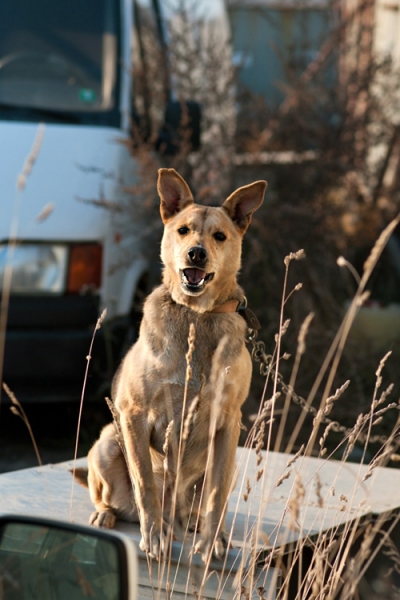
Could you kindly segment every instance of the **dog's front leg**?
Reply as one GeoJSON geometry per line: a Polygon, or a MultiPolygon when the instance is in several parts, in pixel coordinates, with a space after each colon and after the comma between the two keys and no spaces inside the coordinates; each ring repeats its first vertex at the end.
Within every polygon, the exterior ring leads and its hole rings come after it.
{"type": "Polygon", "coordinates": [[[153,472],[150,453],[150,430],[148,422],[143,413],[127,414],[121,411],[120,416],[121,430],[126,452],[126,459],[134,487],[134,494],[140,521],[141,533],[140,549],[144,551],[153,558],[158,558],[164,550],[163,546],[164,542],[163,525],[161,507],[153,472]]]}
{"type": "Polygon", "coordinates": [[[205,477],[205,495],[204,500],[205,518],[200,540],[196,545],[195,551],[201,553],[203,561],[206,562],[212,552],[217,559],[222,560],[227,547],[227,542],[225,530],[225,515],[234,472],[236,451],[239,435],[239,417],[238,421],[227,424],[220,430],[215,435],[211,456],[205,477]]]}

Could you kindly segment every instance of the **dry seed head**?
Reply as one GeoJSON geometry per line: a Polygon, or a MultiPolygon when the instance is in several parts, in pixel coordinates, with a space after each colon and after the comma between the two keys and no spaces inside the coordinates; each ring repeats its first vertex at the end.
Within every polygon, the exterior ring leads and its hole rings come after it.
{"type": "Polygon", "coordinates": [[[400,462],[400,455],[398,454],[391,454],[390,459],[391,461],[396,462],[400,462]]]}
{"type": "MultiPolygon", "coordinates": [[[[373,410],[378,406],[385,402],[387,398],[393,390],[394,385],[393,383],[388,386],[386,390],[383,391],[379,399],[373,401],[372,406],[372,410],[373,410]]],[[[376,413],[376,415],[382,414],[388,410],[389,409],[393,408],[397,408],[397,405],[394,403],[392,403],[387,406],[376,413]]]]}
{"type": "Polygon", "coordinates": [[[194,416],[196,412],[199,402],[199,396],[196,396],[192,401],[186,416],[184,424],[183,433],[183,440],[187,440],[189,433],[191,424],[193,421],[194,416]]]}
{"type": "Polygon", "coordinates": [[[342,493],[339,497],[339,500],[347,503],[348,502],[348,498],[343,494],[342,493]]]}
{"type": "Polygon", "coordinates": [[[294,253],[292,251],[290,254],[285,257],[284,262],[285,266],[288,267],[291,261],[294,260],[300,260],[305,258],[305,253],[304,249],[301,249],[294,253]]]}
{"type": "Polygon", "coordinates": [[[96,331],[100,329],[105,318],[107,314],[107,308],[104,308],[104,309],[101,314],[97,321],[95,331],[96,329],[96,331]]]}
{"type": "Polygon", "coordinates": [[[321,448],[323,447],[326,440],[328,436],[331,429],[335,426],[335,422],[333,421],[330,423],[329,423],[325,429],[325,430],[319,441],[319,444],[321,448]]]}
{"type": "Polygon", "coordinates": [[[188,349],[187,358],[190,362],[194,350],[195,334],[195,328],[194,323],[191,323],[189,328],[188,345],[188,349]]]}
{"type": "Polygon", "coordinates": [[[333,407],[334,402],[337,401],[348,387],[350,383],[350,380],[347,380],[341,387],[337,389],[334,395],[327,398],[324,410],[324,416],[329,415],[333,407]]]}
{"type": "Polygon", "coordinates": [[[2,386],[4,390],[13,404],[20,406],[20,402],[18,400],[15,395],[9,387],[4,381],[2,385],[2,386]]]}
{"type": "Polygon", "coordinates": [[[374,268],[386,244],[393,232],[396,227],[400,221],[400,213],[382,232],[375,243],[374,247],[373,247],[369,256],[365,262],[363,268],[364,274],[363,278],[367,279],[374,268]]]}
{"type": "Polygon", "coordinates": [[[305,489],[303,485],[300,477],[298,473],[296,473],[295,487],[294,492],[288,503],[288,508],[291,516],[291,520],[289,524],[289,529],[297,529],[296,524],[299,518],[300,514],[300,509],[305,496],[305,489]]]}
{"type": "Polygon", "coordinates": [[[282,326],[282,327],[280,331],[280,335],[283,336],[287,331],[290,324],[290,319],[286,319],[282,326]]]}
{"type": "Polygon", "coordinates": [[[335,495],[335,490],[334,486],[331,486],[329,492],[330,496],[334,497],[335,495]]]}
{"type": "Polygon", "coordinates": [[[195,343],[195,327],[193,323],[191,323],[189,328],[188,343],[188,350],[186,354],[186,362],[187,366],[186,371],[186,382],[190,381],[192,377],[192,371],[191,362],[195,346],[194,341],[195,343]]]}
{"type": "Polygon", "coordinates": [[[21,418],[27,428],[35,451],[36,457],[40,466],[42,466],[42,462],[37,444],[30,424],[27,416],[21,404],[18,400],[15,395],[9,387],[4,381],[2,385],[4,390],[7,394],[12,402],[13,406],[10,407],[10,411],[15,415],[21,418]]]}
{"type": "Polygon", "coordinates": [[[259,466],[263,459],[263,455],[262,457],[261,451],[264,445],[264,443],[265,421],[263,421],[260,426],[255,439],[256,444],[255,447],[255,451],[257,458],[257,466],[259,466]]]}
{"type": "Polygon", "coordinates": [[[302,289],[303,285],[301,282],[299,283],[295,286],[294,291],[300,291],[298,290],[302,289]]]}
{"type": "Polygon", "coordinates": [[[393,449],[389,448],[388,449],[376,456],[369,466],[368,469],[367,473],[363,476],[363,481],[365,481],[371,477],[375,468],[381,463],[383,458],[386,456],[391,454],[392,450],[393,449]]]}
{"type": "Polygon", "coordinates": [[[285,352],[282,356],[281,358],[282,360],[286,360],[290,359],[291,355],[291,354],[285,352]]]}
{"type": "Polygon", "coordinates": [[[30,174],[33,166],[37,158],[42,144],[44,133],[44,129],[45,127],[43,123],[40,123],[38,127],[35,139],[31,150],[28,156],[25,161],[22,171],[17,178],[17,189],[21,191],[25,188],[27,178],[30,174]]]}
{"type": "Polygon", "coordinates": [[[345,258],[343,256],[339,256],[336,261],[338,266],[342,267],[346,266],[347,262],[345,258]]]}
{"type": "Polygon", "coordinates": [[[304,450],[305,444],[303,444],[295,455],[290,459],[288,461],[286,465],[286,467],[289,467],[293,465],[297,460],[304,450]]]}
{"type": "Polygon", "coordinates": [[[363,418],[364,420],[364,416],[361,412],[358,417],[354,426],[349,435],[348,441],[348,445],[346,451],[344,455],[344,460],[346,460],[352,451],[353,449],[359,433],[362,426],[363,418]]]}
{"type": "Polygon", "coordinates": [[[47,219],[54,210],[55,206],[53,203],[47,203],[42,209],[38,216],[36,217],[35,221],[40,223],[47,219]]]}
{"type": "MultiPolygon", "coordinates": [[[[375,417],[377,417],[383,414],[384,414],[390,410],[395,409],[393,408],[399,409],[399,405],[397,403],[393,402],[392,402],[375,413],[375,417]]],[[[390,384],[390,385],[382,394],[377,404],[380,404],[386,400],[386,398],[391,392],[393,388],[393,384],[390,384]]]]}
{"type": "Polygon", "coordinates": [[[290,469],[289,471],[281,476],[278,480],[275,487],[279,487],[283,482],[289,478],[292,472],[290,469]]]}
{"type": "Polygon", "coordinates": [[[170,441],[170,437],[171,435],[174,422],[175,421],[171,420],[168,425],[166,429],[165,436],[165,440],[163,446],[163,451],[165,455],[169,452],[168,451],[170,441]]]}
{"type": "Polygon", "coordinates": [[[247,502],[249,495],[251,491],[251,487],[250,483],[249,478],[247,478],[246,485],[246,491],[243,496],[244,501],[247,502]]]}
{"type": "Polygon", "coordinates": [[[314,317],[314,313],[312,311],[305,319],[301,325],[298,337],[298,352],[299,356],[304,354],[306,349],[305,340],[307,336],[310,325],[314,317]]]}
{"type": "Polygon", "coordinates": [[[26,178],[24,174],[22,173],[20,173],[17,177],[17,189],[22,191],[25,187],[26,183],[26,178]]]}
{"type": "MultiPolygon", "coordinates": [[[[255,437],[256,446],[256,450],[259,446],[261,440],[261,444],[260,448],[262,448],[264,432],[265,432],[265,421],[262,417],[259,421],[259,427],[255,437]]],[[[263,415],[264,417],[267,415],[263,415]]]]}
{"type": "Polygon", "coordinates": [[[392,353],[392,351],[388,351],[384,357],[381,360],[379,364],[378,368],[376,372],[376,376],[379,377],[387,360],[392,353]]]}

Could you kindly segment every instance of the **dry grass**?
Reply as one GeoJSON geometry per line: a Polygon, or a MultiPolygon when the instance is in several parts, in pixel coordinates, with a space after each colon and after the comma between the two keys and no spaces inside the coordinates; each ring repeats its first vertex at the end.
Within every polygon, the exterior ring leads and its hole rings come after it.
{"type": "MultiPolygon", "coordinates": [[[[383,514],[375,520],[368,518],[359,499],[360,491],[368,498],[364,488],[366,482],[398,452],[400,421],[398,417],[390,434],[375,451],[371,460],[366,457],[375,428],[381,419],[399,411],[399,402],[386,402],[393,390],[391,384],[381,391],[385,369],[391,353],[386,353],[376,368],[375,385],[369,410],[358,415],[353,426],[335,428],[341,438],[329,452],[328,458],[338,449],[344,449],[335,480],[328,490],[323,477],[324,460],[316,464],[314,472],[304,471],[309,455],[322,454],[335,423],[329,416],[334,406],[340,402],[349,385],[348,380],[332,391],[351,325],[360,307],[367,297],[366,286],[391,235],[400,220],[400,215],[380,235],[364,265],[357,290],[306,398],[302,399],[303,410],[287,441],[284,435],[293,404],[299,397],[295,389],[303,358],[307,355],[307,340],[313,326],[313,314],[309,315],[300,326],[297,338],[297,348],[288,385],[280,373],[281,364],[291,362],[283,349],[283,341],[292,326],[285,314],[289,301],[304,291],[300,284],[289,287],[289,270],[293,262],[304,258],[304,251],[292,252],[283,260],[285,270],[284,285],[274,351],[268,357],[260,346],[256,346],[266,384],[259,408],[244,445],[250,451],[242,455],[243,464],[239,465],[236,492],[227,539],[232,542],[240,522],[242,530],[242,548],[228,554],[221,564],[215,565],[210,554],[204,565],[199,565],[196,555],[196,538],[185,524],[177,529],[174,525],[177,500],[177,481],[196,404],[188,405],[183,397],[180,435],[176,441],[171,434],[172,425],[167,428],[165,443],[165,483],[171,486],[169,448],[174,447],[175,456],[172,465],[176,476],[164,554],[156,564],[149,559],[149,571],[153,579],[154,598],[180,597],[204,597],[213,580],[213,598],[274,597],[277,573],[281,572],[281,583],[277,597],[298,599],[353,598],[368,567],[380,550],[384,548],[391,565],[390,578],[398,569],[398,554],[390,536],[400,516],[383,514]],[[367,466],[346,490],[336,494],[346,470],[346,464],[356,443],[362,444],[364,451],[362,460],[367,466]],[[307,415],[311,412],[313,418],[312,427],[306,443],[293,456],[289,456],[281,473],[274,472],[274,451],[290,450],[300,444],[298,439],[307,415]],[[274,529],[266,534],[265,527],[269,509],[274,503],[274,490],[283,490],[279,514],[274,513],[274,529]],[[320,533],[309,535],[305,520],[310,512],[320,533]],[[334,518],[330,516],[329,528],[323,524],[335,502],[334,518]],[[277,414],[280,418],[276,437],[271,435],[277,414]],[[178,535],[182,543],[176,557],[178,535]],[[273,393],[267,397],[268,383],[273,393]],[[305,558],[311,547],[311,557],[305,558]],[[258,506],[254,513],[254,501],[258,506]]],[[[209,452],[206,471],[212,468],[216,424],[221,406],[221,368],[219,356],[226,341],[222,340],[213,361],[212,378],[215,395],[214,409],[210,419],[209,452]]],[[[188,341],[186,385],[190,382],[192,356],[196,341],[192,327],[188,341]]],[[[14,398],[12,408],[17,407],[19,416],[25,415],[18,401],[14,398]]],[[[82,414],[87,369],[79,408],[82,414]]],[[[101,325],[103,314],[97,323],[93,336],[101,325]]],[[[36,448],[29,422],[24,418],[36,448]]],[[[91,348],[87,358],[88,370],[91,356],[91,348]]],[[[114,416],[118,427],[118,414],[114,416]]]]}
{"type": "MultiPolygon", "coordinates": [[[[345,116],[342,131],[315,140],[322,156],[316,165],[291,165],[275,169],[271,198],[254,221],[245,248],[242,281],[264,325],[262,335],[267,345],[255,347],[255,357],[261,365],[261,376],[255,375],[252,396],[246,407],[247,436],[243,435],[244,448],[230,505],[232,529],[226,533],[231,542],[239,525],[242,532],[242,552],[231,551],[218,566],[209,558],[203,567],[195,554],[196,537],[186,527],[167,530],[166,552],[157,563],[148,560],[154,598],[204,597],[209,581],[214,580],[214,598],[273,598],[277,571],[282,573],[277,599],[304,599],[357,598],[365,583],[364,575],[379,553],[385,554],[391,567],[383,581],[394,587],[400,568],[399,551],[391,537],[398,524],[399,514],[383,514],[373,520],[365,509],[370,484],[381,467],[399,461],[399,404],[396,384],[397,366],[387,352],[379,356],[348,346],[348,336],[358,311],[367,298],[367,290],[400,217],[392,220],[400,205],[394,185],[385,188],[385,172],[392,156],[386,156],[374,174],[365,172],[368,143],[355,147],[356,136],[350,133],[361,129],[353,107],[366,83],[372,87],[371,73],[380,73],[377,64],[367,73],[350,70],[345,88],[336,97],[345,116]],[[361,266],[353,267],[352,245],[356,239],[373,248],[361,266]],[[353,466],[357,476],[342,490],[352,453],[360,447],[363,467],[353,466]],[[340,457],[334,480],[327,482],[323,472],[332,457],[340,457]],[[276,471],[274,467],[275,452],[291,452],[276,471]],[[272,531],[265,529],[273,506],[275,511],[272,531]],[[344,299],[353,298],[343,318],[342,309],[344,299]],[[341,271],[340,266],[352,273],[351,281],[341,271]],[[182,547],[173,540],[176,533],[182,539],[182,547]],[[352,98],[345,94],[352,83],[352,98]],[[309,534],[314,525],[321,533],[309,534]],[[383,230],[376,243],[372,241],[383,230]]],[[[175,166],[189,181],[199,200],[214,202],[233,188],[233,131],[223,129],[216,113],[206,107],[232,105],[226,93],[232,74],[228,69],[224,86],[219,86],[219,49],[215,37],[209,40],[206,87],[197,85],[199,80],[182,77],[182,98],[195,98],[204,104],[206,140],[198,154],[192,155],[186,141],[175,157],[161,159],[150,151],[152,141],[136,141],[131,148],[138,165],[138,186],[132,192],[143,197],[143,211],[155,211],[155,176],[159,166],[175,166]]],[[[305,124],[309,121],[317,132],[311,94],[318,94],[318,85],[306,88],[300,84],[278,120],[270,115],[258,139],[246,140],[251,150],[282,149],[290,134],[294,150],[301,150],[305,124]]],[[[166,432],[164,448],[165,489],[170,487],[175,468],[177,480],[197,401],[188,405],[184,396],[179,440],[174,438],[172,417],[166,432]]],[[[395,153],[397,134],[372,95],[362,120],[364,128],[380,114],[380,136],[392,140],[387,149],[395,153]]],[[[220,367],[217,353],[212,374],[216,400],[210,423],[208,468],[212,468],[215,426],[220,408],[220,367]]],[[[198,51],[185,52],[185,41],[175,38],[175,68],[185,65],[185,73],[194,73],[193,62],[198,63],[198,51]]],[[[37,142],[17,183],[20,194],[40,146],[37,142]]],[[[186,384],[190,381],[195,332],[191,331],[188,343],[186,384]]],[[[0,329],[4,337],[7,307],[7,289],[2,301],[0,329]]],[[[16,398],[12,407],[23,418],[38,454],[32,431],[16,398]]],[[[174,523],[177,500],[176,484],[169,522],[174,523]]],[[[148,232],[159,233],[157,221],[149,218],[148,232]]],[[[84,382],[79,420],[84,406],[84,382]]],[[[399,597],[395,589],[384,597],[399,597]]],[[[16,224],[9,238],[16,241],[16,224]]],[[[118,429],[118,416],[109,403],[118,429]]],[[[80,440],[78,423],[75,454],[80,440]]],[[[186,12],[180,18],[188,27],[186,12]]],[[[89,369],[91,348],[86,362],[89,369]]]]}
{"type": "MultiPolygon", "coordinates": [[[[301,367],[300,360],[306,352],[307,331],[312,328],[312,317],[307,318],[299,331],[297,351],[293,365],[294,375],[286,386],[278,372],[281,356],[281,342],[289,327],[283,311],[289,294],[285,289],[282,301],[281,325],[275,339],[276,348],[263,373],[273,386],[273,397],[262,401],[245,445],[250,451],[241,455],[242,464],[238,466],[238,479],[233,486],[236,490],[230,505],[230,529],[227,533],[229,541],[234,539],[237,526],[242,531],[241,550],[237,547],[217,566],[210,557],[202,567],[195,559],[196,536],[186,528],[176,530],[170,526],[166,553],[155,563],[148,563],[153,577],[153,597],[208,597],[210,581],[213,581],[213,598],[292,598],[297,599],[356,598],[360,585],[366,585],[364,575],[382,548],[391,566],[384,581],[395,583],[394,573],[398,572],[399,554],[391,536],[400,518],[398,514],[382,514],[373,519],[365,508],[369,493],[365,483],[396,454],[400,439],[400,420],[396,418],[390,434],[370,460],[366,458],[374,428],[380,419],[393,419],[400,409],[399,401],[386,403],[393,386],[381,391],[385,368],[390,352],[382,358],[376,370],[376,383],[369,411],[359,414],[352,427],[342,427],[337,448],[343,448],[342,460],[335,464],[335,480],[327,482],[325,470],[329,462],[309,463],[309,455],[324,455],[325,444],[335,422],[329,419],[332,407],[341,401],[351,382],[347,381],[332,393],[331,388],[351,324],[365,296],[365,287],[381,252],[400,218],[389,225],[378,239],[366,263],[356,294],[330,349],[307,399],[297,427],[293,430],[288,446],[294,447],[303,422],[310,409],[314,417],[308,443],[301,446],[295,455],[289,456],[280,475],[273,468],[275,452],[285,450],[283,430],[296,397],[295,380],[301,367]],[[355,474],[350,480],[345,476],[347,463],[356,443],[361,443],[364,449],[362,460],[366,467],[352,467],[355,474]],[[279,430],[273,445],[270,430],[278,410],[281,414],[279,430]],[[274,528],[266,534],[265,528],[269,518],[274,520],[274,528]],[[281,584],[276,597],[276,574],[281,571],[281,584]],[[177,558],[177,544],[174,539],[176,533],[182,544],[177,558]],[[282,489],[281,501],[277,502],[273,495],[282,489]],[[319,385],[324,389],[317,404],[316,399],[319,385]]],[[[214,414],[210,418],[209,456],[206,469],[212,468],[215,425],[221,405],[219,385],[219,361],[216,355],[212,374],[216,398],[214,414]]],[[[181,428],[177,449],[177,480],[194,409],[193,405],[187,407],[183,398],[181,428]]],[[[195,332],[191,331],[188,342],[187,363],[187,383],[191,376],[191,358],[195,344],[195,332]]],[[[167,458],[171,431],[172,424],[166,431],[165,452],[167,458]]],[[[284,260],[287,274],[292,259],[302,257],[298,254],[284,260]]],[[[165,474],[169,481],[169,461],[165,460],[165,474]]],[[[173,523],[175,514],[173,510],[168,522],[173,523]]]]}

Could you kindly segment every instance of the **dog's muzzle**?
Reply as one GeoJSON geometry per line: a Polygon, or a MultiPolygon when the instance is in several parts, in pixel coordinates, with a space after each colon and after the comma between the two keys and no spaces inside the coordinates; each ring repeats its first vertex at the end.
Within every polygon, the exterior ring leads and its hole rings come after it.
{"type": "Polygon", "coordinates": [[[200,293],[203,291],[206,284],[213,279],[215,273],[208,273],[202,269],[195,267],[190,267],[184,269],[180,271],[182,286],[185,292],[191,295],[195,295],[200,293]]]}

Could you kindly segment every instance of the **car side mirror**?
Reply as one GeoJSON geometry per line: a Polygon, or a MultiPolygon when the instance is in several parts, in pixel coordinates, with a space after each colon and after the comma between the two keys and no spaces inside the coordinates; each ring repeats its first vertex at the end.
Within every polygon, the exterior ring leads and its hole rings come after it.
{"type": "Polygon", "coordinates": [[[128,536],[75,524],[47,519],[12,515],[0,517],[0,596],[3,600],[40,598],[46,600],[56,598],[60,600],[82,600],[92,597],[107,600],[133,600],[137,599],[138,561],[134,543],[128,536]]]}
{"type": "Polygon", "coordinates": [[[169,101],[166,106],[164,124],[160,129],[156,145],[156,150],[163,154],[172,155],[178,152],[182,143],[188,143],[188,150],[197,150],[200,146],[201,122],[201,107],[199,103],[194,101],[188,101],[184,102],[178,101],[169,101]]]}

